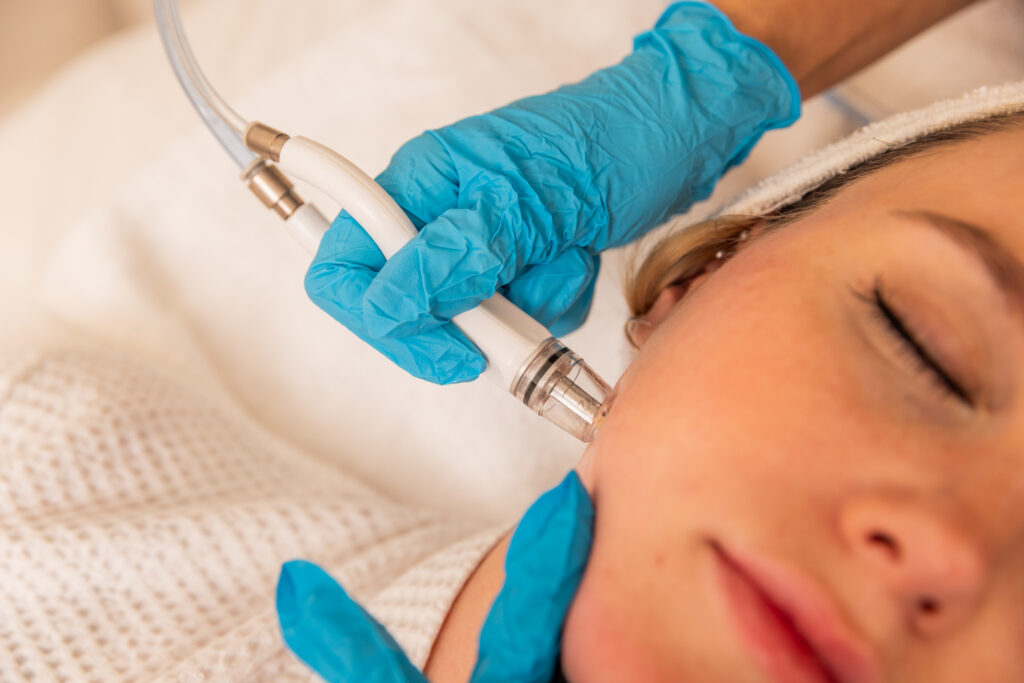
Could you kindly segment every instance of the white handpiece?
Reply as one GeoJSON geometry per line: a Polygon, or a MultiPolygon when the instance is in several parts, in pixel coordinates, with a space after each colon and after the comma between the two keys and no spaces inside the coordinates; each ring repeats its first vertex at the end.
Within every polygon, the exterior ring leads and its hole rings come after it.
{"type": "MultiPolygon", "coordinates": [[[[390,258],[418,232],[411,221],[390,195],[368,175],[343,156],[321,144],[300,136],[288,138],[280,149],[278,166],[287,174],[304,181],[324,192],[350,213],[374,240],[386,258],[390,258]]],[[[452,319],[484,355],[488,364],[484,374],[504,391],[510,391],[525,360],[551,337],[549,330],[498,293],[474,308],[456,316],[452,319]]]]}
{"type": "MultiPolygon", "coordinates": [[[[611,389],[582,359],[550,335],[546,328],[498,293],[475,308],[455,316],[452,320],[484,354],[488,366],[484,375],[539,414],[584,441],[590,441],[607,412],[611,389]]],[[[246,177],[251,179],[250,186],[265,203],[287,217],[290,232],[313,253],[329,224],[315,207],[301,202],[292,191],[286,176],[294,176],[325,192],[353,217],[375,241],[385,258],[390,258],[418,233],[403,210],[371,177],[335,151],[304,137],[292,137],[258,122],[250,124],[243,139],[249,148],[278,164],[273,168],[262,162],[251,167],[246,177]]]]}

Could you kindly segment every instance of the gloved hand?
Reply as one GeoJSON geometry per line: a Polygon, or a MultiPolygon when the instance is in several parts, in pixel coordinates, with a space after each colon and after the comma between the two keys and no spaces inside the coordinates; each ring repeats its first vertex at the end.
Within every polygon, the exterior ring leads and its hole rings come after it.
{"type": "MultiPolygon", "coordinates": [[[[558,672],[561,632],[564,618],[584,572],[592,540],[593,510],[590,498],[575,472],[570,472],[560,485],[541,496],[522,518],[511,540],[505,563],[506,580],[490,611],[481,631],[477,661],[470,683],[508,682],[549,683],[558,672]]],[[[277,588],[277,608],[284,640],[297,656],[327,680],[367,683],[426,683],[427,679],[419,672],[384,628],[351,599],[333,579],[316,565],[301,560],[284,564],[277,588]]]]}
{"type": "Polygon", "coordinates": [[[499,291],[559,336],[579,326],[589,311],[601,250],[627,243],[709,193],[720,175],[743,158],[765,130],[787,125],[799,116],[800,98],[797,86],[778,58],[764,45],[737,32],[722,12],[702,2],[678,2],[669,7],[652,30],[637,36],[631,56],[581,81],[418,136],[401,147],[377,181],[402,207],[421,233],[386,263],[370,237],[343,211],[327,232],[306,277],[306,290],[315,303],[414,376],[444,384],[474,379],[486,366],[481,354],[448,319],[499,291]]]}

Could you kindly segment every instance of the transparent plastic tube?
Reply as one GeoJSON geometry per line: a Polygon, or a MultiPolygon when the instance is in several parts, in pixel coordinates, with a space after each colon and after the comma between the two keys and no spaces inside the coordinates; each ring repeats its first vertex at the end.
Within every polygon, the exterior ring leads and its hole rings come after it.
{"type": "Polygon", "coordinates": [[[161,39],[176,76],[196,110],[225,150],[240,168],[245,168],[259,157],[244,145],[243,135],[248,123],[223,100],[212,87],[197,64],[184,32],[176,0],[154,0],[154,12],[161,39]]]}

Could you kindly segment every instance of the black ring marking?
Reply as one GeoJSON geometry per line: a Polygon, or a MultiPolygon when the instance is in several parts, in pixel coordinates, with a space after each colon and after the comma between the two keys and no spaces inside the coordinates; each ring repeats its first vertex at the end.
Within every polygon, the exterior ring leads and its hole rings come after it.
{"type": "Polygon", "coordinates": [[[563,347],[549,355],[542,366],[531,378],[530,384],[525,392],[523,400],[524,404],[529,405],[531,397],[537,386],[537,378],[543,376],[547,371],[558,359],[570,350],[566,347],[563,347]]]}

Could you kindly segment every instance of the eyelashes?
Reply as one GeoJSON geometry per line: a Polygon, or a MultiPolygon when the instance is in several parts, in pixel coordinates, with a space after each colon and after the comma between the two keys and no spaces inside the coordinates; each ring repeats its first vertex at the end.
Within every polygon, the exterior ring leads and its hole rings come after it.
{"type": "Polygon", "coordinates": [[[898,348],[900,355],[910,363],[915,371],[926,376],[933,386],[947,397],[952,397],[971,407],[975,404],[971,396],[951,375],[920,340],[903,318],[889,301],[880,282],[877,280],[869,294],[860,293],[856,295],[869,304],[871,313],[883,326],[898,348]]]}

